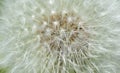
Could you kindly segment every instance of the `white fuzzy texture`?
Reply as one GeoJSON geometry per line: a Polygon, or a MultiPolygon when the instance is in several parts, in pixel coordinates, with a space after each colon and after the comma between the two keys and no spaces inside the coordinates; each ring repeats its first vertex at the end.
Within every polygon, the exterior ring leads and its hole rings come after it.
{"type": "MultiPolygon", "coordinates": [[[[4,66],[9,67],[9,69],[8,73],[119,73],[120,71],[120,44],[119,46],[120,40],[120,1],[118,0],[6,0],[2,3],[4,4],[0,17],[0,66],[4,66]],[[62,68],[59,67],[59,62],[58,65],[53,64],[58,60],[58,59],[56,55],[56,52],[51,52],[47,49],[46,49],[48,46],[48,42],[44,43],[45,47],[40,48],[41,43],[39,41],[41,36],[37,34],[34,33],[42,27],[44,26],[38,27],[37,25],[33,20],[38,17],[38,18],[43,16],[41,15],[49,16],[50,14],[54,14],[58,12],[62,12],[64,14],[71,11],[74,11],[83,20],[83,22],[88,29],[84,30],[90,34],[89,43],[88,41],[90,53],[89,51],[89,57],[93,59],[89,63],[89,61],[84,65],[82,64],[86,69],[81,70],[81,64],[74,62],[73,62],[69,59],[77,59],[78,62],[82,60],[78,56],[78,53],[74,58],[68,54],[67,53],[68,57],[67,58],[66,54],[61,56],[63,64],[62,68]]],[[[64,34],[64,29],[60,29],[61,34],[64,34]]],[[[56,21],[52,24],[56,25],[60,23],[56,21]]],[[[50,33],[51,29],[47,29],[46,32],[50,33]]],[[[68,21],[71,22],[71,18],[68,18],[68,21]]],[[[44,22],[44,25],[47,25],[48,22],[44,22]]],[[[43,46],[43,42],[42,45],[43,46]]]]}

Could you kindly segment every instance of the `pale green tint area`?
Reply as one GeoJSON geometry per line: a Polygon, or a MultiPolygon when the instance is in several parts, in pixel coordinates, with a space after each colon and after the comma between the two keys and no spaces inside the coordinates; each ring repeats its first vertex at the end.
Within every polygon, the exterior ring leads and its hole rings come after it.
{"type": "Polygon", "coordinates": [[[0,73],[7,73],[7,70],[9,69],[5,68],[0,68],[0,73]]]}
{"type": "MultiPolygon", "coordinates": [[[[0,67],[0,73],[7,73],[8,69],[9,68],[5,68],[1,66],[0,67]]],[[[1,11],[3,4],[2,2],[5,0],[0,0],[0,17],[1,15],[1,11]]],[[[2,35],[0,35],[0,40],[1,42],[4,38],[4,36],[2,35]]],[[[0,60],[3,56],[3,54],[0,54],[0,60]]],[[[0,24],[2,24],[1,21],[0,24]]]]}
{"type": "Polygon", "coordinates": [[[5,0],[0,0],[0,13],[1,11],[2,6],[3,8],[3,3],[1,3],[5,0]]]}

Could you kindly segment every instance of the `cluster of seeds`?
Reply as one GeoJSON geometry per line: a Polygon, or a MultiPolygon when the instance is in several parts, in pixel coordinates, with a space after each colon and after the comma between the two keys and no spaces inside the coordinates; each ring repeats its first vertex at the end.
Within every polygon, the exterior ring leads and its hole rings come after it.
{"type": "MultiPolygon", "coordinates": [[[[42,16],[34,19],[34,20],[37,24],[38,29],[37,29],[36,33],[39,35],[41,47],[49,49],[52,53],[52,54],[56,53],[53,51],[57,51],[57,58],[58,58],[55,63],[55,65],[58,65],[59,63],[59,71],[60,69],[59,73],[61,73],[61,70],[63,66],[64,68],[64,64],[65,64],[63,59],[63,55],[67,56],[66,57],[65,59],[68,59],[75,63],[77,65],[78,65],[81,70],[81,71],[85,69],[85,66],[88,61],[89,61],[89,57],[88,53],[89,55],[88,42],[88,38],[89,38],[87,33],[85,31],[84,24],[78,15],[73,12],[58,12],[58,13],[54,11],[52,11],[50,15],[47,16],[45,15],[42,16]],[[78,60],[79,59],[81,60],[78,60]]],[[[70,65],[69,63],[68,65],[70,65]]]]}
{"type": "Polygon", "coordinates": [[[83,46],[82,48],[87,46],[88,48],[87,39],[88,37],[86,32],[84,31],[85,29],[84,30],[84,25],[81,20],[79,16],[75,16],[77,15],[72,12],[66,13],[68,12],[61,12],[55,13],[57,12],[50,12],[52,13],[48,16],[43,15],[41,20],[41,18],[36,18],[35,21],[37,24],[37,25],[39,28],[36,32],[39,36],[40,34],[40,43],[49,43],[49,46],[51,50],[60,50],[67,49],[68,46],[72,48],[79,45],[80,47],[80,45],[83,46]]]}

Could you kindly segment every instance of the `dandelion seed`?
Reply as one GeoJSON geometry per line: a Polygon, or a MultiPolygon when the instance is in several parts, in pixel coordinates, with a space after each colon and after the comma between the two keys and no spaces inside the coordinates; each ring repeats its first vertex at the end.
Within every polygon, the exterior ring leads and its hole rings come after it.
{"type": "Polygon", "coordinates": [[[55,2],[53,0],[49,0],[49,4],[51,5],[55,2]]]}

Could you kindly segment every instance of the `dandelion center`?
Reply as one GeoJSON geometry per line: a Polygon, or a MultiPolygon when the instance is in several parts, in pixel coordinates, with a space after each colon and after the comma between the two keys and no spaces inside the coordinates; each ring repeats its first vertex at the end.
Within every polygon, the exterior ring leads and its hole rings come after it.
{"type": "Polygon", "coordinates": [[[68,48],[68,46],[72,48],[76,46],[78,48],[77,46],[84,46],[81,48],[88,46],[87,43],[87,37],[88,39],[86,32],[85,33],[83,26],[84,28],[84,25],[81,20],[80,17],[75,14],[76,13],[71,12],[67,13],[66,11],[66,13],[58,12],[58,13],[54,11],[51,11],[51,14],[46,16],[47,15],[44,15],[40,18],[36,18],[35,20],[38,26],[39,27],[41,27],[37,30],[37,34],[40,35],[40,43],[47,43],[49,46],[51,50],[62,50],[68,48]]]}

